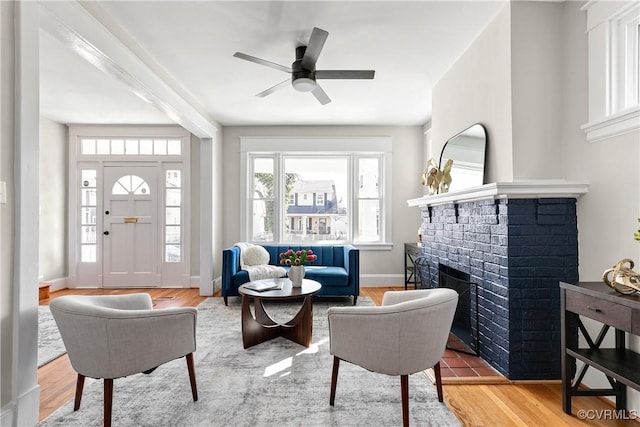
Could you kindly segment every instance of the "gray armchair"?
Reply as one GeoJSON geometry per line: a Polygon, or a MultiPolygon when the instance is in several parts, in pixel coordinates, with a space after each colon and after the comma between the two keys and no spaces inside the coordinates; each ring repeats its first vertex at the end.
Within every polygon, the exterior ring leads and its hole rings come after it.
{"type": "Polygon", "coordinates": [[[193,357],[196,347],[195,332],[197,309],[193,307],[153,309],[151,297],[147,294],[93,296],[62,296],[51,301],[50,308],[64,343],[73,369],[78,373],[74,409],[79,410],[85,377],[104,378],[104,425],[108,427],[111,423],[113,379],[139,373],[150,373],[161,364],[185,356],[188,369],[193,400],[198,400],[193,357]]]}
{"type": "Polygon", "coordinates": [[[439,361],[443,355],[458,300],[458,294],[451,289],[437,288],[422,290],[385,292],[381,307],[332,307],[327,310],[329,323],[330,339],[330,353],[334,356],[330,400],[330,405],[334,405],[340,360],[355,364],[374,372],[401,377],[401,386],[403,425],[409,426],[408,389],[408,375],[433,367],[435,372],[438,401],[443,401],[439,361]]]}

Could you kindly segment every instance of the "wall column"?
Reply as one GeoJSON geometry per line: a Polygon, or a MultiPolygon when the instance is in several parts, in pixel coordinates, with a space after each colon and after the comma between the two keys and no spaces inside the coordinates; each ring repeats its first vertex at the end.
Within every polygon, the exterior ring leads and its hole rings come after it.
{"type": "Polygon", "coordinates": [[[214,167],[213,142],[212,138],[201,138],[200,141],[200,283],[200,296],[212,296],[214,292],[213,245],[213,171],[214,167]]]}

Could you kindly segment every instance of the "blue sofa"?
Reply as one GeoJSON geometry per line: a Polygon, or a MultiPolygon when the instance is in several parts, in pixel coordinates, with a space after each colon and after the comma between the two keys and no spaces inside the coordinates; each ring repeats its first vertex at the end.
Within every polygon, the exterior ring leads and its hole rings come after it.
{"type": "MultiPolygon", "coordinates": [[[[269,265],[279,265],[279,254],[291,248],[295,251],[305,249],[311,249],[317,256],[317,260],[311,263],[305,263],[305,278],[315,280],[322,284],[322,289],[315,295],[324,296],[353,296],[353,302],[355,306],[359,291],[359,250],[349,245],[301,245],[266,244],[262,246],[270,253],[269,265]]],[[[244,283],[249,282],[248,272],[240,269],[240,247],[234,246],[223,250],[222,283],[222,295],[227,306],[229,296],[239,296],[238,287],[244,283]]],[[[286,271],[290,267],[283,266],[286,271]]]]}

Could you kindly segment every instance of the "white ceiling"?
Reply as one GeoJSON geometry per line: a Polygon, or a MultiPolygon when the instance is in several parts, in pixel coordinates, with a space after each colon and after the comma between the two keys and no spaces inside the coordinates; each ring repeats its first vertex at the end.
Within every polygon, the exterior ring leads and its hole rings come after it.
{"type": "Polygon", "coordinates": [[[431,118],[431,88],[501,8],[503,1],[451,1],[283,1],[232,1],[103,1],[81,7],[85,14],[65,13],[78,35],[91,44],[89,29],[84,35],[82,28],[102,28],[115,35],[96,47],[116,65],[117,72],[103,72],[74,52],[65,41],[44,26],[41,32],[41,111],[44,116],[61,123],[172,123],[158,99],[147,96],[145,102],[116,77],[129,65],[108,51],[108,43],[121,44],[134,56],[149,66],[149,71],[133,85],[152,93],[156,80],[166,82],[194,111],[223,125],[422,125],[431,118]],[[317,64],[317,69],[375,69],[375,80],[323,80],[319,82],[333,102],[322,107],[310,93],[299,93],[289,86],[263,99],[254,95],[288,78],[286,73],[232,57],[238,51],[287,66],[294,60],[295,46],[306,43],[314,26],[329,31],[329,36],[317,64]]]}

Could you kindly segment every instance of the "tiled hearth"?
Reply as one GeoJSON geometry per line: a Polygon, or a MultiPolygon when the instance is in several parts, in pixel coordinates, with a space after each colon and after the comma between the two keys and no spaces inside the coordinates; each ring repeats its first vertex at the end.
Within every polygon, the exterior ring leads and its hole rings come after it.
{"type": "MultiPolygon", "coordinates": [[[[430,262],[432,286],[438,286],[438,270],[441,265],[469,274],[471,281],[477,285],[478,299],[478,316],[479,356],[501,374],[510,379],[560,379],[560,328],[559,281],[578,281],[576,198],[587,190],[585,185],[545,186],[537,197],[531,187],[520,185],[514,192],[511,184],[491,184],[463,194],[447,194],[412,200],[408,203],[421,207],[423,240],[422,253],[430,262]]],[[[479,362],[458,354],[443,362],[447,376],[476,372],[481,366],[470,366],[479,362]]]]}
{"type": "Polygon", "coordinates": [[[452,350],[451,348],[464,348],[465,345],[457,340],[455,336],[450,336],[445,352],[441,361],[441,375],[443,378],[468,379],[475,379],[487,377],[494,378],[501,378],[502,376],[485,361],[479,357],[466,353],[452,350]]]}

